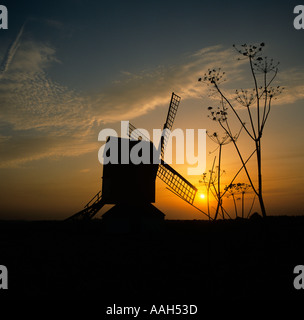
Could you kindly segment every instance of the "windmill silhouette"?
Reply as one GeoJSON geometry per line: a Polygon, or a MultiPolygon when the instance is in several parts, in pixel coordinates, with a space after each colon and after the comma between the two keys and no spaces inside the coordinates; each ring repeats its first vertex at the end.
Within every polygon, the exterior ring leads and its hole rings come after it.
{"type": "MultiPolygon", "coordinates": [[[[171,98],[166,121],[163,127],[163,132],[158,149],[160,151],[161,159],[159,164],[153,164],[152,158],[149,164],[134,164],[130,162],[126,164],[122,161],[121,146],[125,139],[120,137],[109,137],[106,143],[117,143],[119,152],[117,165],[110,163],[103,166],[103,177],[102,190],[97,193],[86,205],[83,209],[65,220],[75,219],[88,220],[94,217],[105,204],[114,204],[115,206],[102,215],[102,219],[107,222],[111,221],[114,226],[119,228],[119,225],[125,225],[131,221],[133,225],[154,225],[163,220],[165,215],[151,204],[155,202],[155,181],[157,177],[167,184],[169,190],[192,206],[198,189],[191,183],[164,161],[164,153],[175,118],[181,98],[173,92],[171,98]],[[124,192],[118,192],[118,186],[122,191],[124,192]]],[[[129,150],[125,150],[130,158],[130,150],[140,142],[150,148],[150,155],[152,155],[155,148],[152,142],[131,124],[129,124],[128,140],[129,150]]]]}

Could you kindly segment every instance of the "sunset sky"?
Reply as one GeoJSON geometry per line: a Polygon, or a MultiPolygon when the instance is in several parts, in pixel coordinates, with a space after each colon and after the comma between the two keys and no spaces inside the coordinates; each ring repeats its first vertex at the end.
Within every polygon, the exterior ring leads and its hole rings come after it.
{"type": "MultiPolygon", "coordinates": [[[[292,12],[298,1],[159,1],[84,1],[80,0],[44,1],[2,1],[8,8],[8,30],[0,29],[0,200],[0,219],[63,219],[80,210],[101,188],[102,166],[98,160],[98,150],[103,144],[97,140],[100,130],[111,127],[119,132],[121,120],[128,120],[137,127],[150,130],[163,127],[172,91],[182,98],[173,128],[206,129],[211,132],[220,130],[216,123],[208,119],[207,107],[217,103],[207,86],[197,81],[209,68],[220,67],[226,72],[227,80],[223,85],[228,95],[235,89],[252,87],[248,66],[244,60],[238,61],[238,56],[232,45],[265,43],[264,54],[281,62],[275,84],[285,87],[285,91],[274,103],[263,137],[263,170],[265,203],[269,215],[284,214],[304,214],[304,176],[303,172],[304,142],[304,29],[296,30],[292,24],[296,15],[292,12]]],[[[167,190],[165,184],[157,180],[155,205],[165,213],[167,219],[200,219],[205,217],[167,190]]],[[[240,167],[240,162],[231,144],[223,147],[223,187],[240,167]]],[[[171,165],[199,189],[199,193],[205,192],[199,176],[187,176],[187,165],[171,165]]],[[[211,140],[207,140],[207,172],[216,153],[208,154],[217,147],[211,140]]],[[[239,142],[245,153],[250,154],[252,148],[243,132],[239,142]]],[[[195,205],[206,210],[206,200],[198,197],[195,205]]],[[[230,200],[225,199],[227,209],[232,209],[230,200]]],[[[243,174],[236,182],[247,182],[243,174]]],[[[124,193],[118,184],[117,192],[124,193]]]]}

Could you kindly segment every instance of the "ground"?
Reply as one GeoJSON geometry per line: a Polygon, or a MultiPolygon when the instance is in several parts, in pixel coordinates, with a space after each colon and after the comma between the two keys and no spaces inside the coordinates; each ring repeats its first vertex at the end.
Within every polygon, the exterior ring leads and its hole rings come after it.
{"type": "Polygon", "coordinates": [[[46,299],[50,298],[73,299],[97,299],[101,301],[154,301],[162,299],[184,301],[203,301],[207,299],[304,299],[304,290],[296,290],[293,285],[294,276],[293,270],[296,265],[304,264],[304,217],[270,217],[266,219],[229,221],[165,221],[164,233],[150,234],[124,234],[116,235],[104,233],[101,221],[96,219],[88,222],[37,221],[33,222],[11,221],[0,221],[0,263],[8,268],[8,290],[0,290],[0,295],[9,298],[46,299]]]}

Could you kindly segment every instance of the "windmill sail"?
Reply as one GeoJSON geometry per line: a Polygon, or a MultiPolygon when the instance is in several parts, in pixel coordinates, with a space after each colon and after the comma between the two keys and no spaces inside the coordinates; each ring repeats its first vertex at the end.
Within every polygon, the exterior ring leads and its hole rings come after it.
{"type": "Polygon", "coordinates": [[[130,123],[129,122],[128,132],[129,133],[127,133],[130,138],[135,140],[139,140],[142,139],[140,140],[150,141],[150,139],[145,136],[139,129],[136,129],[136,127],[130,123]]]}
{"type": "MultiPolygon", "coordinates": [[[[169,108],[167,116],[166,121],[163,127],[163,134],[160,141],[161,158],[164,159],[164,151],[166,147],[170,134],[170,132],[172,129],[175,118],[181,98],[173,92],[172,93],[169,108]]],[[[143,134],[134,126],[130,123],[129,124],[128,134],[130,138],[138,140],[139,138],[143,140],[150,141],[147,137],[143,134]]]]}
{"type": "Polygon", "coordinates": [[[197,192],[197,188],[194,186],[187,180],[170,166],[163,162],[158,166],[157,176],[162,180],[180,197],[187,202],[191,204],[193,204],[197,192]]]}
{"type": "Polygon", "coordinates": [[[172,94],[168,112],[166,121],[163,128],[164,132],[164,137],[163,135],[160,144],[161,142],[161,154],[162,160],[164,157],[164,151],[168,141],[170,134],[170,132],[172,129],[175,118],[177,111],[181,98],[173,92],[172,93],[172,94]],[[169,131],[164,129],[169,129],[170,131],[169,131]]]}

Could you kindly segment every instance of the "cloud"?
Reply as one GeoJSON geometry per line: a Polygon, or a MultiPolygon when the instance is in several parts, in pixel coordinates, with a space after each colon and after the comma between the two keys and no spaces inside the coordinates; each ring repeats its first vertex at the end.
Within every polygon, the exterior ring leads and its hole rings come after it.
{"type": "MultiPolygon", "coordinates": [[[[244,59],[239,61],[235,50],[218,45],[199,50],[191,54],[186,55],[182,58],[171,65],[167,66],[159,66],[152,70],[144,70],[138,73],[133,73],[129,71],[123,71],[119,79],[106,88],[100,88],[99,92],[90,92],[87,100],[94,114],[98,120],[109,123],[121,120],[128,120],[145,114],[151,110],[161,106],[167,106],[168,102],[168,93],[173,91],[182,96],[183,100],[190,98],[218,100],[218,95],[213,95],[212,90],[202,82],[198,83],[198,78],[203,76],[208,69],[221,67],[226,73],[226,80],[222,85],[224,93],[230,101],[235,102],[235,89],[246,89],[254,86],[252,77],[248,69],[248,61],[244,59]]],[[[273,105],[281,105],[295,102],[304,98],[304,72],[292,70],[280,70],[279,75],[273,85],[275,86],[280,85],[285,87],[285,91],[277,100],[273,101],[273,105]]],[[[241,108],[237,103],[235,108],[241,108]]]]}
{"type": "Polygon", "coordinates": [[[2,76],[6,71],[7,71],[11,62],[14,57],[19,46],[21,37],[23,33],[24,27],[25,25],[23,24],[16,38],[11,45],[7,51],[7,52],[0,66],[0,80],[2,76]]]}
{"type": "Polygon", "coordinates": [[[0,97],[1,101],[0,110],[0,156],[1,162],[0,167],[14,167],[29,161],[50,157],[67,156],[75,156],[89,152],[96,148],[95,140],[90,135],[95,122],[86,103],[82,97],[73,90],[66,87],[51,79],[47,73],[47,69],[55,63],[60,63],[56,56],[55,49],[48,45],[36,42],[32,40],[21,39],[23,28],[17,36],[2,63],[3,68],[0,79],[0,97]]]}
{"type": "MultiPolygon", "coordinates": [[[[77,156],[98,149],[97,134],[100,123],[111,123],[123,120],[130,120],[147,113],[155,108],[167,106],[168,102],[168,95],[173,91],[181,96],[183,100],[191,98],[205,99],[211,94],[208,87],[197,81],[199,77],[202,77],[208,68],[222,67],[228,76],[225,86],[229,95],[233,89],[249,85],[243,66],[246,61],[237,61],[235,51],[221,46],[212,46],[183,56],[166,66],[162,66],[136,73],[129,70],[123,70],[117,80],[105,88],[101,87],[92,92],[77,92],[73,89],[63,85],[50,78],[47,71],[54,64],[61,63],[56,55],[56,51],[51,45],[23,38],[24,25],[9,49],[1,65],[0,88],[0,152],[1,162],[0,167],[18,166],[30,161],[53,157],[77,156]]],[[[304,84],[302,72],[293,70],[288,70],[280,74],[280,80],[286,88],[287,94],[275,104],[293,102],[304,98],[304,84]]]]}
{"type": "Polygon", "coordinates": [[[63,156],[75,156],[92,151],[97,148],[95,141],[90,134],[94,122],[82,98],[73,91],[49,79],[46,73],[43,69],[52,59],[53,50],[48,47],[25,44],[30,50],[21,49],[16,55],[15,60],[10,69],[4,76],[0,82],[0,95],[2,103],[0,110],[0,135],[2,131],[0,159],[1,159],[1,167],[12,166],[17,166],[26,162],[45,158],[63,156]],[[36,58],[26,59],[33,54],[36,58]],[[26,61],[23,69],[21,60],[26,61]],[[10,128],[7,134],[7,126],[10,128]],[[1,127],[6,128],[1,131],[1,127]]]}
{"type": "Polygon", "coordinates": [[[182,96],[183,100],[189,98],[207,96],[208,92],[207,86],[202,86],[197,80],[209,67],[213,68],[218,65],[225,66],[226,70],[233,76],[236,72],[236,65],[241,64],[235,59],[234,52],[230,49],[225,49],[220,46],[215,46],[207,48],[186,56],[182,59],[169,66],[160,66],[152,70],[146,70],[136,74],[124,71],[120,79],[107,88],[100,89],[100,92],[90,93],[88,100],[97,117],[102,117],[102,121],[107,122],[113,122],[125,119],[131,119],[142,115],[157,107],[168,103],[168,93],[173,91],[182,96]]]}
{"type": "Polygon", "coordinates": [[[22,134],[15,134],[14,137],[10,137],[6,139],[0,139],[0,168],[15,167],[19,167],[28,162],[52,157],[53,159],[57,159],[61,157],[73,156],[77,156],[98,150],[98,143],[93,140],[89,141],[75,137],[62,136],[58,137],[51,135],[34,135],[30,134],[26,135],[22,134]]]}
{"type": "Polygon", "coordinates": [[[292,69],[283,70],[279,73],[277,83],[285,88],[283,93],[274,104],[281,105],[287,105],[298,101],[304,99],[304,69],[298,69],[290,68],[292,69]]]}
{"type": "Polygon", "coordinates": [[[49,26],[53,28],[60,29],[58,30],[63,30],[64,28],[64,24],[61,22],[57,20],[51,19],[44,19],[44,22],[49,26]]]}

